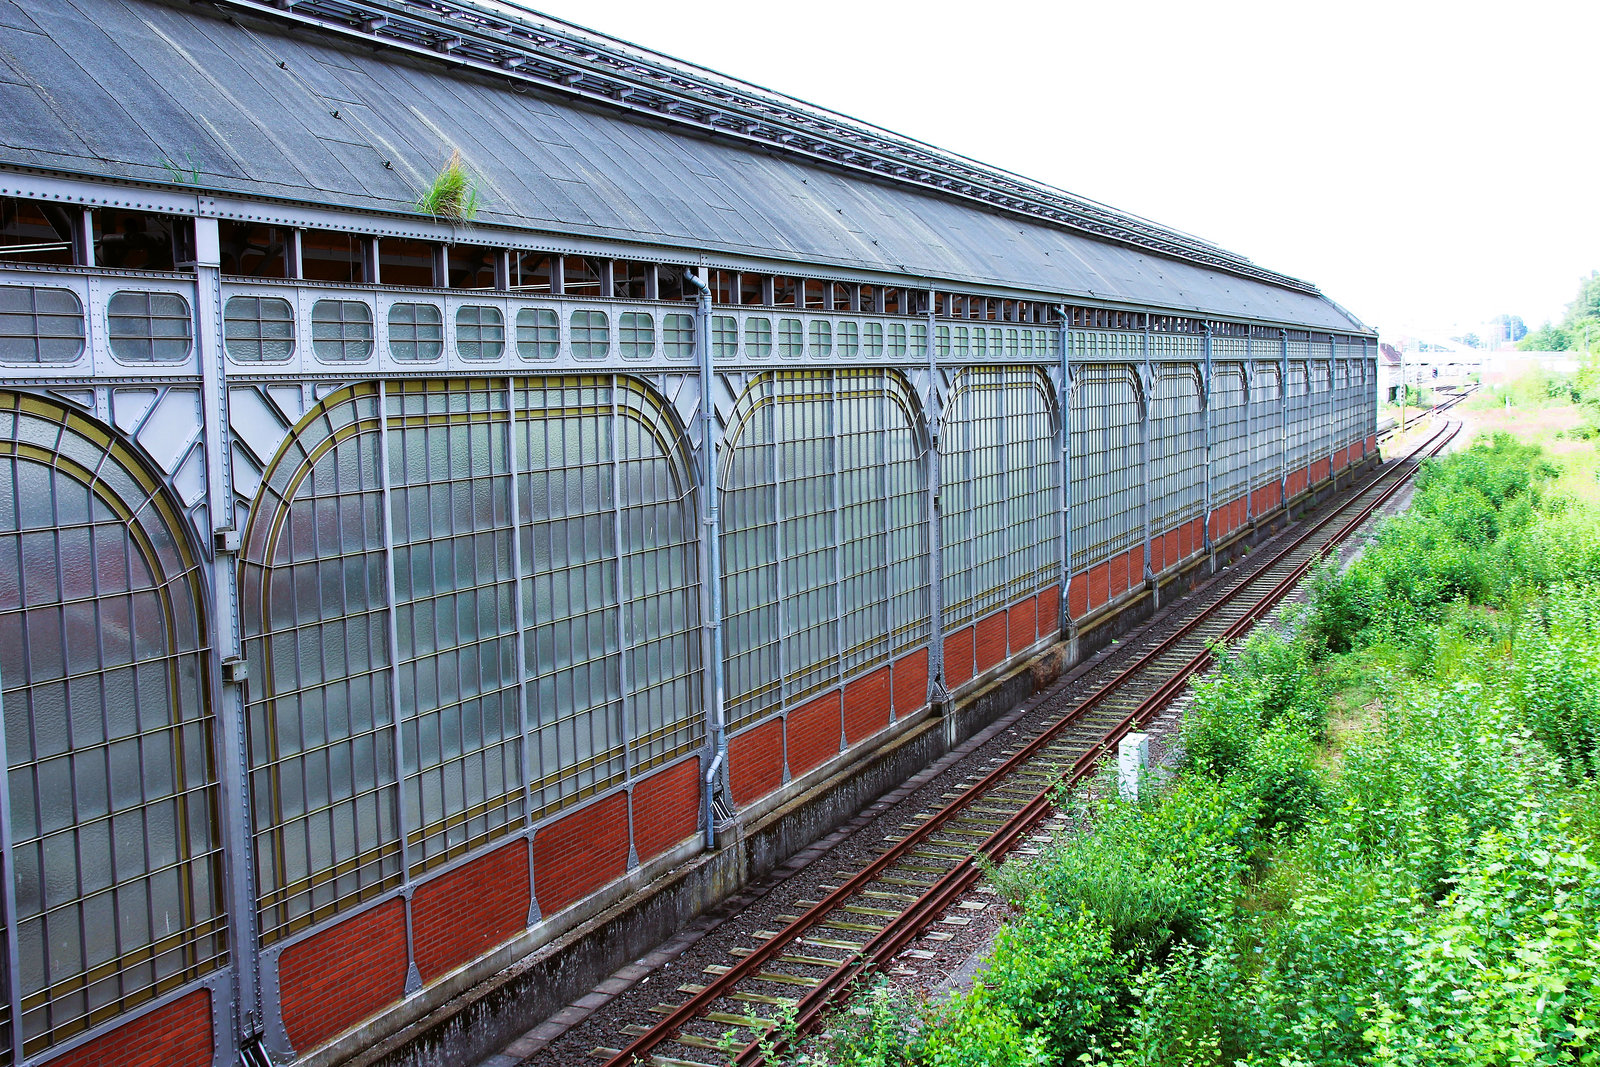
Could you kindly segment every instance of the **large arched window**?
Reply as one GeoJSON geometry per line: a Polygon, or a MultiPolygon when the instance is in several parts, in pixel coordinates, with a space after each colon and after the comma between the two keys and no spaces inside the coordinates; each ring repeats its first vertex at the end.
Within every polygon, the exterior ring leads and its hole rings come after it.
{"type": "Polygon", "coordinates": [[[1036,368],[993,366],[965,368],[957,375],[944,411],[940,441],[944,624],[948,631],[1060,581],[1060,467],[1048,384],[1036,368]]]}
{"type": "Polygon", "coordinates": [[[703,739],[695,505],[684,440],[658,397],[632,378],[597,375],[506,380],[410,381],[350,387],[330,397],[302,422],[270,467],[247,530],[243,574],[251,767],[263,932],[270,939],[398,884],[405,873],[438,865],[692,748],[703,739]]]}
{"type": "Polygon", "coordinates": [[[898,373],[877,369],[776,372],[759,375],[747,385],[729,422],[722,485],[722,552],[727,709],[730,726],[743,726],[926,642],[931,628],[924,498],[924,440],[912,395],[898,373]]]}
{"type": "Polygon", "coordinates": [[[110,429],[39,397],[0,391],[0,683],[11,816],[9,870],[16,902],[17,981],[24,1054],[30,1055],[217,967],[226,953],[216,789],[200,565],[161,484],[110,429]]]}
{"type": "Polygon", "coordinates": [[[1086,363],[1074,365],[1071,407],[1072,534],[1071,541],[1071,566],[1074,573],[1108,560],[1144,541],[1140,504],[1142,488],[1140,429],[1142,398],[1132,365],[1121,363],[1086,363]]]}
{"type": "Polygon", "coordinates": [[[1189,364],[1156,364],[1150,406],[1150,524],[1152,536],[1158,536],[1201,514],[1203,509],[1205,442],[1199,369],[1189,364]]]}

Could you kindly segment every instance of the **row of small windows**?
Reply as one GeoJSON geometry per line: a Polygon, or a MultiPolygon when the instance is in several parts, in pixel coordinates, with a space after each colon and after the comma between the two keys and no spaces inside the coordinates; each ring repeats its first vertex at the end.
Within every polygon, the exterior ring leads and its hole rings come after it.
{"type": "MultiPolygon", "coordinates": [[[[242,362],[280,362],[291,358],[295,345],[293,308],[280,297],[234,296],[224,306],[224,336],[227,355],[242,362]]],[[[311,316],[313,354],[326,362],[356,362],[370,358],[377,344],[372,306],[362,301],[327,299],[314,303],[311,316]]],[[[388,309],[389,353],[395,359],[412,363],[438,360],[444,353],[445,325],[440,308],[432,303],[393,303],[388,309]]],[[[455,310],[456,351],[465,360],[494,360],[504,355],[509,335],[501,308],[489,305],[464,305],[455,310]]],[[[552,360],[560,354],[561,324],[554,309],[524,307],[515,314],[509,339],[523,359],[552,360]]],[[[600,310],[574,310],[569,321],[569,340],[573,357],[589,360],[604,359],[611,351],[610,318],[600,310]]],[[[644,312],[625,312],[619,317],[618,348],[622,358],[642,359],[654,356],[657,346],[655,316],[644,312]]],[[[665,314],[660,344],[666,356],[683,359],[693,358],[693,318],[687,314],[665,314]]]]}
{"type": "MultiPolygon", "coordinates": [[[[36,287],[0,287],[0,360],[11,363],[46,363],[69,362],[82,356],[86,344],[83,308],[78,296],[67,289],[36,287]]],[[[192,349],[192,320],[189,302],[178,293],[119,290],[107,303],[107,336],[113,355],[126,362],[167,362],[187,359],[192,349]]]]}

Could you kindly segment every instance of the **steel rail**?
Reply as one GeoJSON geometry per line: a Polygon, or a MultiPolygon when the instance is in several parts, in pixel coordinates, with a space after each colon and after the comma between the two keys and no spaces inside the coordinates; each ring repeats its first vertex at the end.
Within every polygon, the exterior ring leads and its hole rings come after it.
{"type": "MultiPolygon", "coordinates": [[[[1150,719],[1181,692],[1191,678],[1211,665],[1215,653],[1209,647],[1192,658],[1108,732],[1104,740],[1083,753],[1060,782],[1040,791],[971,855],[949,871],[913,905],[806,995],[797,1005],[794,1032],[800,1035],[815,1027],[821,1016],[864,972],[893,958],[934,919],[946,912],[983,875],[977,857],[993,863],[1009,852],[1052,810],[1060,785],[1074,786],[1091,775],[1106,752],[1137,725],[1150,719]]],[[[1445,426],[1400,464],[1382,473],[1379,478],[1401,472],[1398,478],[1281,579],[1224,632],[1222,642],[1237,640],[1281,602],[1321,558],[1337,547],[1410,481],[1420,463],[1413,458],[1426,447],[1430,457],[1438,455],[1459,433],[1460,423],[1445,426]]],[[[1346,513],[1342,508],[1325,517],[1277,554],[1259,573],[1263,573],[1298,549],[1320,529],[1346,513]]],[[[760,1042],[752,1042],[732,1061],[742,1067],[755,1067],[765,1061],[765,1050],[760,1042]]],[[[1244,583],[1191,623],[1210,616],[1210,611],[1226,603],[1248,583],[1244,583]]],[[[1356,497],[1372,489],[1374,479],[1356,497]]]]}
{"type": "MultiPolygon", "coordinates": [[[[1455,434],[1448,426],[1399,462],[1377,473],[1344,504],[1299,534],[1251,577],[1193,617],[1074,706],[1069,711],[875,859],[678,1006],[606,1061],[606,1067],[627,1067],[644,1062],[655,1047],[673,1040],[687,1024],[706,1015],[709,1008],[825,921],[837,909],[1020,768],[1085,716],[1240,595],[1251,584],[1302,546],[1388,477],[1400,477],[1335,535],[1341,540],[1404,485],[1417,468],[1419,453],[1433,445],[1436,454],[1455,434]]],[[[1055,784],[1038,794],[973,853],[958,859],[914,904],[845,959],[836,970],[818,982],[796,1005],[796,1034],[805,1032],[862,971],[890,957],[940,913],[981,874],[974,856],[1001,857],[1046,814],[1055,784]]],[[[1179,692],[1207,651],[1194,658],[1077,759],[1067,780],[1077,780],[1149,708],[1158,709],[1179,692]]],[[[745,1067],[763,1062],[767,1042],[760,1038],[746,1045],[731,1061],[745,1067]]],[[[1331,540],[1298,568],[1293,581],[1281,581],[1272,588],[1280,599],[1327,548],[1338,542],[1331,540]]],[[[1229,627],[1228,635],[1255,620],[1249,613],[1229,627]]]]}

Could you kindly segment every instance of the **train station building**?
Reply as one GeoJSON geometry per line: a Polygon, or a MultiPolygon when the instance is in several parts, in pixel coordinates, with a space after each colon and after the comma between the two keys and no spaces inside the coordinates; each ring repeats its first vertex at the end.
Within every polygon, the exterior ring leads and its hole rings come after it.
{"type": "Polygon", "coordinates": [[[7,778],[0,795],[3,936],[0,1064],[24,1065],[465,1063],[566,1001],[582,968],[613,966],[824,832],[910,767],[992,721],[1016,695],[1017,668],[1049,653],[1069,664],[1211,571],[1216,562],[1375,456],[1376,335],[1314,288],[1188,235],[759,88],[556,22],[464,0],[64,0],[46,5],[0,0],[0,693],[7,778]]]}

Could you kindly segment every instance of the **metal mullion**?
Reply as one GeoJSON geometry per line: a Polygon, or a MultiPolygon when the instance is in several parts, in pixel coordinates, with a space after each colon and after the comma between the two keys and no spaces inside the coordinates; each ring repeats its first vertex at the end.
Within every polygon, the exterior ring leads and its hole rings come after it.
{"type": "Polygon", "coordinates": [[[420,989],[422,983],[415,956],[414,922],[409,897],[411,873],[409,835],[406,823],[406,781],[401,694],[399,675],[399,648],[395,570],[390,449],[387,403],[387,382],[381,378],[377,384],[377,415],[379,427],[379,472],[383,512],[381,523],[385,564],[385,593],[388,609],[388,633],[395,769],[395,810],[399,842],[401,883],[406,889],[404,912],[406,935],[407,972],[404,989],[408,995],[420,989]]]}
{"type": "Polygon", "coordinates": [[[1203,448],[1202,545],[1208,556],[1212,549],[1213,476],[1212,472],[1213,456],[1212,409],[1215,396],[1215,387],[1213,359],[1213,340],[1210,326],[1208,322],[1203,328],[1202,342],[1203,372],[1199,397],[1203,448]]]}
{"type": "MultiPolygon", "coordinates": [[[[532,823],[533,815],[532,784],[534,773],[531,745],[526,642],[528,635],[523,593],[524,565],[521,550],[521,511],[517,438],[519,404],[515,377],[507,377],[507,429],[511,556],[513,587],[513,616],[515,631],[515,662],[517,673],[517,695],[519,730],[519,749],[524,805],[522,824],[524,829],[532,823]]],[[[537,901],[530,892],[530,923],[537,920],[537,901]]],[[[530,880],[532,876],[532,849],[528,848],[530,880]]],[[[530,538],[534,532],[530,514],[530,538]]]]}
{"type": "MultiPolygon", "coordinates": [[[[786,708],[789,689],[784,618],[785,604],[785,547],[783,505],[779,474],[782,446],[778,436],[783,423],[779,416],[781,397],[778,377],[768,375],[766,382],[769,398],[765,413],[768,424],[769,471],[772,496],[774,589],[775,594],[773,629],[776,644],[775,655],[778,677],[777,711],[781,714],[786,708]]],[[[787,771],[787,746],[785,742],[785,767],[787,771]]]]}
{"type": "MultiPolygon", "coordinates": [[[[835,682],[842,682],[845,672],[846,627],[844,617],[844,596],[843,587],[845,570],[843,520],[844,490],[840,444],[840,371],[828,371],[829,387],[829,402],[826,412],[828,432],[825,442],[830,450],[828,465],[832,490],[832,522],[834,546],[834,612],[833,658],[835,665],[835,682]]],[[[842,718],[839,735],[843,738],[842,718]]]]}
{"type": "MultiPolygon", "coordinates": [[[[616,631],[618,639],[618,666],[619,702],[621,713],[621,743],[623,754],[623,779],[631,780],[633,763],[631,750],[632,736],[630,718],[633,708],[629,692],[627,607],[631,599],[624,594],[627,581],[623,559],[622,486],[623,471],[621,463],[620,418],[617,400],[617,383],[613,375],[610,390],[610,428],[612,481],[610,510],[613,530],[614,571],[616,578],[616,631]]],[[[630,849],[632,844],[631,821],[630,817],[630,849]]]]}

